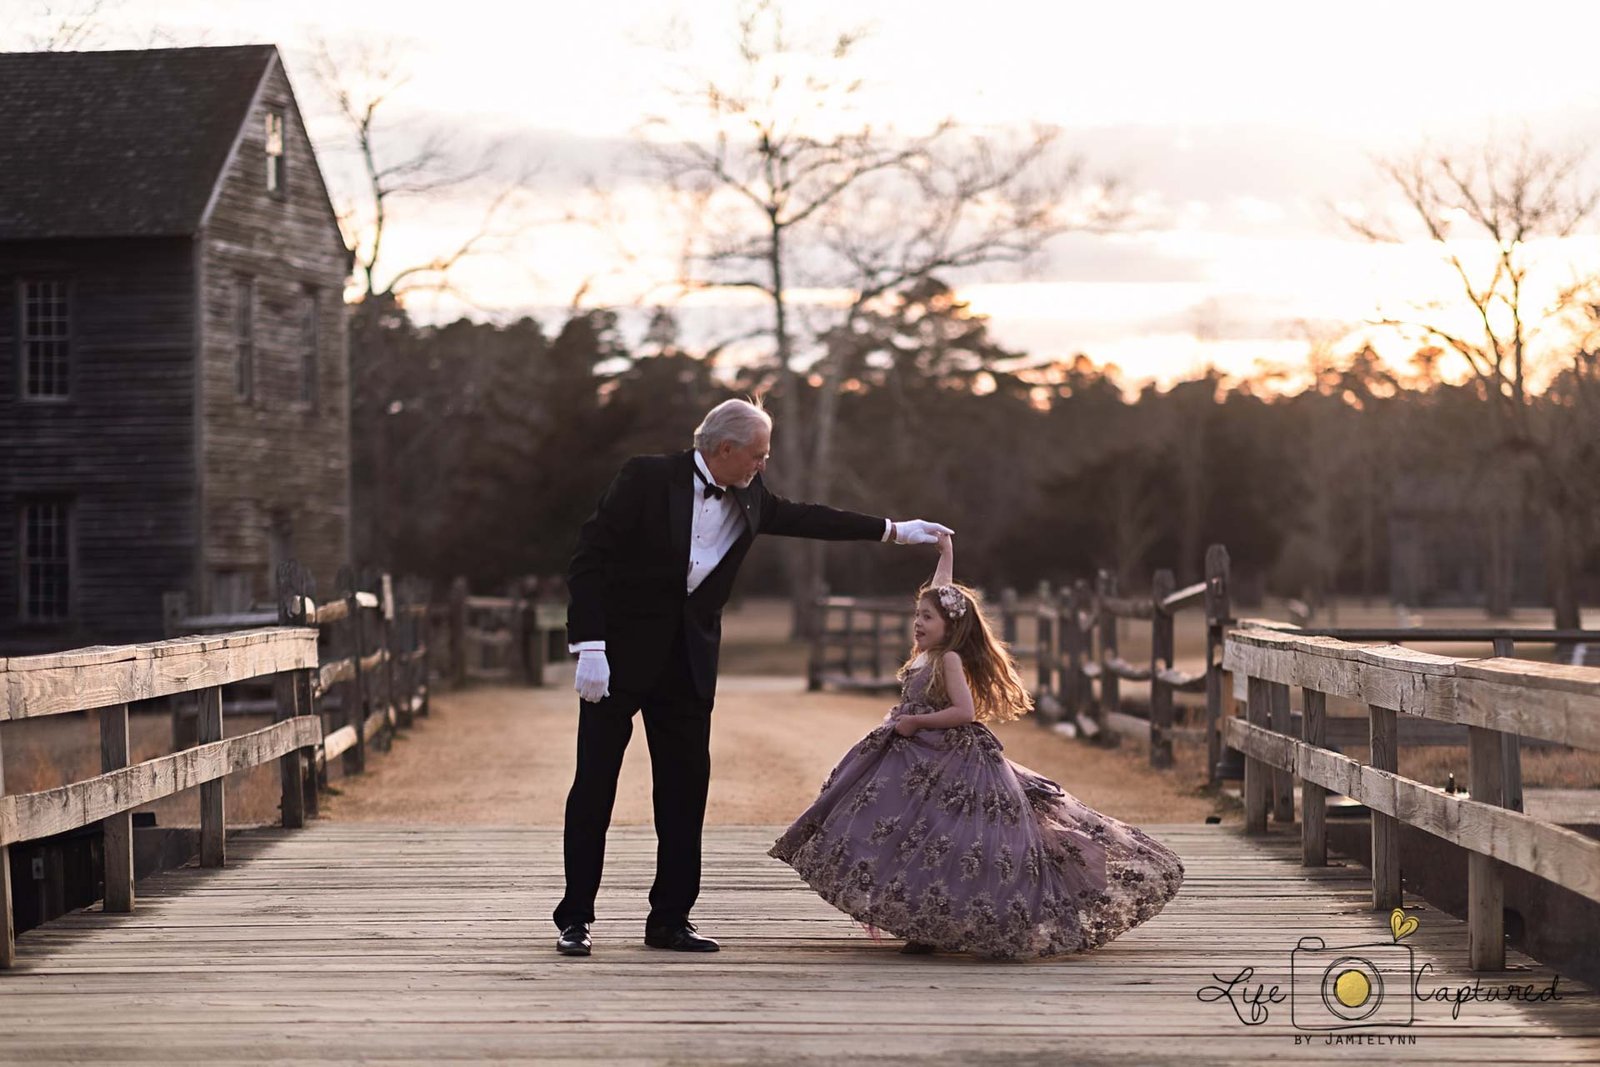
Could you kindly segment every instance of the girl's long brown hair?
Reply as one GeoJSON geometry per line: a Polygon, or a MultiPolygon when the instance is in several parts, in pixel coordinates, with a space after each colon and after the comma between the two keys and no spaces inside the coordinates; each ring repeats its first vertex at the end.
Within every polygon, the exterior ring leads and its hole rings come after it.
{"type": "MultiPolygon", "coordinates": [[[[958,590],[967,600],[967,610],[958,617],[952,617],[946,610],[932,584],[919,589],[917,603],[927,601],[946,623],[944,641],[927,651],[927,658],[937,666],[931,673],[925,700],[937,708],[948,705],[950,699],[942,670],[937,668],[944,651],[955,651],[960,657],[973,696],[976,716],[981,722],[1002,722],[1020,717],[1033,709],[1033,700],[1022,683],[1014,660],[1006,646],[995,635],[984,614],[979,593],[969,587],[952,582],[949,587],[958,590]]],[[[902,682],[911,674],[917,655],[913,648],[913,654],[898,672],[902,682]]]]}

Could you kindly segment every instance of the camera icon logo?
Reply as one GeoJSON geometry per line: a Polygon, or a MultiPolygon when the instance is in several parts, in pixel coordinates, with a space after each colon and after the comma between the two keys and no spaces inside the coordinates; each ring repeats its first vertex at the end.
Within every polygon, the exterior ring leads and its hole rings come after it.
{"type": "Polygon", "coordinates": [[[1413,1022],[1414,955],[1409,945],[1379,942],[1359,945],[1328,947],[1320,937],[1305,936],[1291,952],[1290,1008],[1292,1025],[1301,1030],[1328,1031],[1377,1026],[1410,1026],[1413,1022]]]}

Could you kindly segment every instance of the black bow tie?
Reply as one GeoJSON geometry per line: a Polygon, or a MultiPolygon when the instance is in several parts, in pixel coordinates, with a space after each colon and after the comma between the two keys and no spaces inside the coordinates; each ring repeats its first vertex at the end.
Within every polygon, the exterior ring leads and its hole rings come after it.
{"type": "Polygon", "coordinates": [[[722,499],[727,491],[722,487],[713,484],[706,480],[705,476],[701,473],[697,467],[695,472],[697,477],[706,485],[703,494],[703,499],[709,499],[711,498],[722,499]]]}

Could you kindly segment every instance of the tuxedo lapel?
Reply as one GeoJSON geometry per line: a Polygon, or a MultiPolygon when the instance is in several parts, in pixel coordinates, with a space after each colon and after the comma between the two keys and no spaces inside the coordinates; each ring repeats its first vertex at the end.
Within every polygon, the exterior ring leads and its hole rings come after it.
{"type": "Polygon", "coordinates": [[[754,482],[750,488],[731,487],[730,491],[735,499],[746,527],[744,536],[753,537],[756,531],[755,497],[753,491],[754,482]]]}
{"type": "Polygon", "coordinates": [[[675,560],[679,562],[686,574],[688,569],[694,475],[693,450],[679,454],[670,466],[670,483],[668,487],[668,509],[669,541],[675,560]]]}

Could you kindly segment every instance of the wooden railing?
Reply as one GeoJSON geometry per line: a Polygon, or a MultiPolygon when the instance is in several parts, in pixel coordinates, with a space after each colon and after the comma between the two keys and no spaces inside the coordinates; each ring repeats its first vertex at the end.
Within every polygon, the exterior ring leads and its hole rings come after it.
{"type": "Polygon", "coordinates": [[[388,738],[428,709],[427,598],[419,586],[372,574],[360,589],[348,570],[341,572],[336,597],[318,604],[310,576],[292,561],[278,568],[278,625],[173,638],[148,644],[94,647],[0,661],[0,721],[99,709],[102,774],[92,778],[33,793],[5,795],[0,772],[0,909],[5,927],[0,942],[0,968],[12,965],[14,936],[8,848],[100,822],[104,841],[104,911],[125,913],[134,907],[131,812],[139,807],[197,786],[200,790],[200,865],[222,866],[225,855],[225,775],[277,760],[281,763],[281,824],[293,828],[318,811],[318,786],[326,786],[328,762],[342,756],[346,773],[364,769],[367,744],[388,738]],[[192,694],[198,697],[197,740],[173,753],[129,765],[129,703],[192,694]],[[240,710],[224,699],[224,687],[258,680],[272,689],[276,722],[269,726],[224,739],[223,709],[240,710]]]}
{"type": "Polygon", "coordinates": [[[513,682],[535,687],[542,686],[552,633],[565,632],[566,604],[529,595],[484,596],[470,594],[466,579],[457,577],[451,586],[449,603],[435,610],[432,624],[449,659],[441,665],[441,674],[458,687],[470,681],[513,682]]]}
{"type": "Polygon", "coordinates": [[[1474,659],[1442,656],[1392,645],[1363,646],[1265,623],[1231,628],[1225,638],[1224,667],[1246,682],[1248,718],[1224,720],[1224,742],[1243,753],[1246,832],[1265,833],[1269,808],[1277,822],[1294,820],[1293,785],[1301,783],[1302,864],[1322,866],[1327,858],[1326,796],[1331,792],[1351,797],[1371,810],[1372,906],[1384,911],[1401,905],[1399,824],[1415,827],[1468,850],[1468,917],[1471,966],[1479,971],[1504,969],[1503,888],[1497,862],[1519,868],[1600,903],[1600,841],[1507,807],[1507,761],[1517,758],[1519,736],[1600,751],[1600,668],[1553,665],[1501,657],[1474,659]],[[1469,794],[1453,794],[1398,774],[1398,716],[1458,724],[1467,728],[1469,794]],[[1326,748],[1326,700],[1330,694],[1368,706],[1370,757],[1367,765],[1326,748]],[[1302,688],[1301,736],[1290,734],[1290,685],[1302,688]]]}
{"type": "Polygon", "coordinates": [[[104,911],[131,912],[134,902],[131,811],[138,807],[194,787],[200,787],[200,865],[221,866],[224,859],[225,817],[224,776],[278,759],[282,776],[282,823],[287,827],[301,826],[314,793],[307,770],[322,742],[322,722],[311,710],[309,676],[317,667],[317,631],[306,627],[275,627],[126,646],[101,646],[0,661],[0,721],[99,709],[102,774],[52,789],[0,797],[0,968],[13,965],[15,947],[8,847],[101,822],[104,827],[104,911]],[[198,744],[129,766],[129,702],[196,692],[200,704],[198,744]],[[278,676],[284,696],[275,724],[224,739],[222,685],[265,676],[278,676]]]}
{"type": "MultiPolygon", "coordinates": [[[[911,643],[911,624],[916,606],[906,597],[877,598],[830,596],[824,593],[815,599],[815,627],[811,639],[807,674],[808,690],[815,691],[827,686],[850,690],[893,690],[899,687],[897,672],[906,659],[911,643]]],[[[1014,656],[1022,661],[1035,655],[1032,647],[1017,644],[1017,620],[1023,609],[1014,590],[1003,590],[997,607],[999,627],[1014,656]]]]}
{"type": "Polygon", "coordinates": [[[1137,729],[1148,734],[1151,766],[1172,767],[1176,692],[1205,692],[1207,700],[1208,763],[1215,768],[1221,751],[1215,725],[1222,713],[1224,695],[1220,667],[1221,634],[1229,616],[1229,560],[1224,546],[1214,545],[1207,551],[1205,580],[1179,590],[1171,570],[1155,571],[1149,596],[1121,596],[1116,575],[1102,568],[1093,590],[1081,579],[1052,596],[1047,588],[1040,593],[1037,622],[1039,648],[1037,693],[1054,696],[1060,717],[1076,724],[1085,736],[1104,738],[1137,729]],[[1206,626],[1206,668],[1196,673],[1176,667],[1175,618],[1180,611],[1203,606],[1206,626]],[[1119,620],[1147,621],[1151,629],[1149,661],[1134,663],[1122,657],[1119,645],[1119,620]],[[1122,681],[1150,684],[1150,697],[1144,723],[1124,711],[1121,689],[1122,681]]]}
{"type": "Polygon", "coordinates": [[[326,786],[328,762],[341,756],[346,774],[364,771],[368,744],[388,745],[397,729],[411,726],[416,716],[429,713],[429,678],[428,603],[425,591],[418,582],[395,582],[390,574],[370,574],[358,584],[350,568],[342,568],[336,581],[337,591],[328,601],[318,604],[310,576],[296,563],[287,563],[278,568],[279,616],[285,625],[316,626],[321,636],[322,655],[311,688],[311,707],[324,721],[337,719],[337,726],[330,724],[319,753],[317,781],[326,786]]]}

